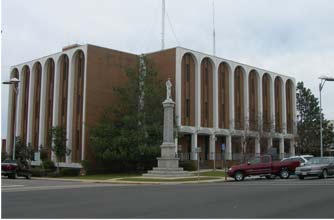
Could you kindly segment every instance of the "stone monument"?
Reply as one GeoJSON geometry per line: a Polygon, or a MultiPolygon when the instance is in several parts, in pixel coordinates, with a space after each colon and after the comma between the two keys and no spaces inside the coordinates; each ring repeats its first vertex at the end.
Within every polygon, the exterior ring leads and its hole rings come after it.
{"type": "Polygon", "coordinates": [[[190,173],[186,171],[179,167],[179,158],[176,157],[176,146],[174,140],[174,129],[173,125],[174,115],[174,109],[175,103],[172,99],[171,94],[171,90],[172,84],[169,78],[166,84],[166,99],[163,103],[164,113],[163,141],[161,148],[161,157],[157,158],[158,162],[158,167],[152,168],[154,169],[150,171],[142,176],[168,177],[190,176],[190,173]]]}

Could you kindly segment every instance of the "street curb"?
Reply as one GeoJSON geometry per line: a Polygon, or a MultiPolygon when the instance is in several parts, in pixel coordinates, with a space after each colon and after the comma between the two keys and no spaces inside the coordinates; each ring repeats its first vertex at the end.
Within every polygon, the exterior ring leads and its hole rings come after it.
{"type": "Polygon", "coordinates": [[[186,184],[190,184],[209,183],[226,182],[232,180],[228,176],[227,181],[226,181],[224,177],[211,180],[188,181],[178,182],[179,181],[173,182],[154,182],[136,181],[132,181],[120,180],[124,178],[125,177],[112,179],[104,180],[89,180],[75,179],[55,178],[34,177],[33,179],[44,180],[68,181],[77,182],[89,183],[114,184],[123,184],[152,185],[165,185],[186,184]]]}

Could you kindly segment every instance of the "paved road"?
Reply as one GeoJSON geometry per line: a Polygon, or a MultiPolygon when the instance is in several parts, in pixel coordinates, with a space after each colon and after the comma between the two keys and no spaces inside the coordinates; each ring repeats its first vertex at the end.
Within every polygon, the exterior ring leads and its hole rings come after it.
{"type": "Polygon", "coordinates": [[[62,181],[23,180],[25,179],[12,180],[2,179],[2,218],[9,218],[334,218],[334,178],[324,180],[312,179],[301,181],[297,179],[281,180],[250,180],[242,182],[230,182],[210,184],[148,185],[124,185],[96,184],[62,181]]]}

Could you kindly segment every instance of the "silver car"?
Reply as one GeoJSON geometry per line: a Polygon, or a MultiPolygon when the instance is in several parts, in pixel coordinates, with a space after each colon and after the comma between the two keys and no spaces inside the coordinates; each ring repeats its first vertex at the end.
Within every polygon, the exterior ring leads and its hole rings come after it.
{"type": "Polygon", "coordinates": [[[299,178],[300,179],[304,179],[304,177],[309,176],[317,176],[320,178],[326,178],[329,176],[334,175],[334,157],[315,157],[310,159],[306,162],[304,166],[297,167],[295,171],[295,173],[299,178]]]}

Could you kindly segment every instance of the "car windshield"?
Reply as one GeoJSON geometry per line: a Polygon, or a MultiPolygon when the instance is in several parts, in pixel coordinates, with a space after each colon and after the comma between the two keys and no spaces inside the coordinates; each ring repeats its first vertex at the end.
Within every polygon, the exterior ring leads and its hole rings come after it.
{"type": "Polygon", "coordinates": [[[288,158],[281,160],[284,161],[298,161],[302,163],[305,161],[301,158],[300,158],[294,157],[296,158],[288,158]]]}
{"type": "Polygon", "coordinates": [[[324,164],[328,163],[329,159],[328,161],[328,158],[324,158],[316,157],[314,158],[312,158],[309,160],[308,161],[306,164],[308,165],[317,164],[324,164]]]}
{"type": "Polygon", "coordinates": [[[309,159],[314,158],[310,156],[308,157],[303,157],[307,160],[311,160],[309,159]]]}

